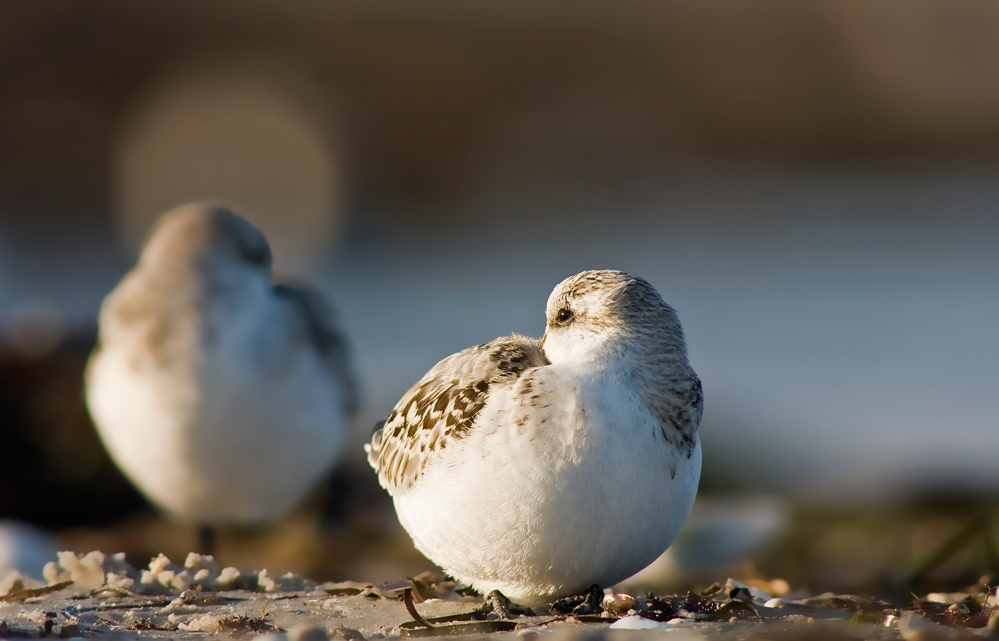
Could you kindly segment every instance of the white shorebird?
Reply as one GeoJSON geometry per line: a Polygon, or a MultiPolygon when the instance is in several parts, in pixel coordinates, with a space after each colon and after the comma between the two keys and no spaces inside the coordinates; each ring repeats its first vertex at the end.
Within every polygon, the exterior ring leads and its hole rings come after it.
{"type": "Polygon", "coordinates": [[[271,283],[271,252],[265,237],[249,222],[222,207],[188,204],[162,216],[144,249],[138,264],[105,299],[99,317],[99,342],[86,366],[86,402],[105,446],[124,473],[153,503],[187,521],[203,526],[264,523],[294,506],[333,465],[357,404],[357,385],[347,342],[324,301],[315,291],[271,283]]]}
{"type": "Polygon", "coordinates": [[[648,282],[619,271],[588,271],[566,279],[554,289],[547,302],[547,328],[541,341],[515,335],[467,349],[441,361],[404,395],[365,449],[383,487],[391,494],[400,520],[420,551],[458,579],[484,592],[494,590],[532,605],[590,590],[590,603],[601,594],[593,586],[608,587],[645,568],[670,545],[693,505],[700,473],[701,449],[697,432],[703,405],[701,383],[688,361],[682,327],[674,311],[648,282]]]}

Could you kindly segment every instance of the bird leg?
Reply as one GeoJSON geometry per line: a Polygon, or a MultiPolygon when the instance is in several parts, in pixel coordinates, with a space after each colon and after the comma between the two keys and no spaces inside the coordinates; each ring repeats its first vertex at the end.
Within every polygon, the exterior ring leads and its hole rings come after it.
{"type": "Polygon", "coordinates": [[[214,556],[215,552],[216,534],[216,530],[215,526],[209,525],[202,525],[198,527],[198,541],[199,553],[202,555],[209,555],[214,556]]]}
{"type": "Polygon", "coordinates": [[[493,590],[486,595],[483,605],[478,609],[473,612],[473,619],[478,619],[482,620],[486,619],[488,614],[493,613],[500,619],[509,620],[521,615],[526,616],[534,616],[534,612],[530,608],[512,602],[498,590],[493,590]]]}
{"type": "Polygon", "coordinates": [[[604,595],[602,589],[594,583],[587,591],[582,594],[566,597],[552,603],[551,608],[553,612],[560,614],[585,615],[594,615],[599,614],[603,611],[602,602],[604,595]]]}

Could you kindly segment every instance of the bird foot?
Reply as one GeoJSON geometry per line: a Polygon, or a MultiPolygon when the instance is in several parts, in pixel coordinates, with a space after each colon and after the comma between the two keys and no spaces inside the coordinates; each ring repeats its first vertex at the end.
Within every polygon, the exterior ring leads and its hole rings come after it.
{"type": "Polygon", "coordinates": [[[600,587],[594,583],[585,593],[571,596],[560,599],[551,604],[551,609],[554,613],[561,614],[571,614],[575,616],[582,615],[595,615],[599,614],[603,611],[602,602],[604,594],[600,587]]]}
{"type": "Polygon", "coordinates": [[[512,619],[518,616],[534,616],[534,612],[530,608],[512,602],[498,590],[494,590],[488,593],[482,606],[473,613],[475,619],[485,620],[489,614],[495,614],[498,619],[512,619]]]}

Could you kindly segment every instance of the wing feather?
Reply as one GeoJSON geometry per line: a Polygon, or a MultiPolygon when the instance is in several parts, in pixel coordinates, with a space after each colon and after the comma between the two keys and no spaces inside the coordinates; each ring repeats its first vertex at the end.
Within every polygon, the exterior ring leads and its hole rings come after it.
{"type": "Polygon", "coordinates": [[[382,486],[389,490],[411,486],[420,475],[427,459],[435,451],[444,449],[448,443],[464,437],[474,426],[475,418],[488,400],[490,387],[498,384],[511,385],[528,369],[549,364],[536,340],[517,335],[512,335],[464,350],[441,361],[407,392],[380,426],[376,426],[371,442],[365,446],[369,461],[378,474],[382,486]]]}
{"type": "Polygon", "coordinates": [[[348,416],[355,416],[359,407],[359,384],[353,368],[351,349],[345,334],[340,328],[333,309],[322,295],[309,287],[299,284],[278,283],[273,286],[274,294],[292,305],[304,329],[320,356],[325,367],[339,384],[344,412],[348,416]]]}

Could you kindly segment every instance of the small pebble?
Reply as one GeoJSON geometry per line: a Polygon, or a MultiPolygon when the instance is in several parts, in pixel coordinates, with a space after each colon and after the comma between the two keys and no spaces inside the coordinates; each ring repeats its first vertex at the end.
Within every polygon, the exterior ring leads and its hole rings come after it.
{"type": "Polygon", "coordinates": [[[668,622],[661,622],[655,621],[639,616],[629,616],[620,619],[614,623],[610,625],[610,629],[668,629],[673,626],[668,622]]]}
{"type": "Polygon", "coordinates": [[[960,602],[951,604],[947,611],[953,614],[967,614],[971,612],[968,608],[968,606],[960,602]]]}
{"type": "Polygon", "coordinates": [[[605,595],[602,601],[602,606],[604,610],[612,614],[619,615],[629,612],[637,607],[637,599],[631,595],[625,594],[612,593],[605,595]]]}
{"type": "Polygon", "coordinates": [[[330,638],[325,629],[319,627],[306,624],[301,624],[290,629],[286,634],[289,641],[326,641],[330,638]]]}
{"type": "Polygon", "coordinates": [[[355,629],[347,628],[342,626],[338,626],[331,629],[329,635],[331,639],[351,641],[364,641],[364,637],[362,633],[355,629]]]}

